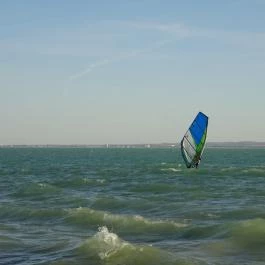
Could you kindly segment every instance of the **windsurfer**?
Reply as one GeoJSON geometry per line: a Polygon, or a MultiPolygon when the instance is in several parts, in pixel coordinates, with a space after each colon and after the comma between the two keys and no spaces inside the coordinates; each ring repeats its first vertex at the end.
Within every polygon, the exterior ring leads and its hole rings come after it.
{"type": "Polygon", "coordinates": [[[200,163],[201,159],[200,159],[196,162],[195,166],[197,169],[200,163]]]}
{"type": "Polygon", "coordinates": [[[201,161],[201,157],[199,154],[198,157],[195,163],[195,166],[197,169],[201,161]]]}

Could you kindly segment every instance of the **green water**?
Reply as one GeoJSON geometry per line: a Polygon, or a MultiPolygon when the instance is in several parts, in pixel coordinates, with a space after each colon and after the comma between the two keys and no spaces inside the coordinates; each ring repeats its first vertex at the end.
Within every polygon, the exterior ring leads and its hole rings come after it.
{"type": "Polygon", "coordinates": [[[265,149],[260,148],[250,149],[206,149],[199,169],[186,169],[178,149],[100,149],[78,148],[0,148],[0,264],[38,264],[67,265],[73,264],[114,265],[127,265],[232,264],[265,264],[265,149]]]}

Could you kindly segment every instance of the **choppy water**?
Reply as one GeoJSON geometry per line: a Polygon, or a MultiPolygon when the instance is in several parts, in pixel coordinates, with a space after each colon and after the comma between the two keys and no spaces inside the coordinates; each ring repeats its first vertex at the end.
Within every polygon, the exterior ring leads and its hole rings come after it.
{"type": "Polygon", "coordinates": [[[76,148],[0,148],[0,264],[42,264],[61,265],[80,264],[103,265],[153,265],[250,264],[265,264],[265,149],[207,149],[199,169],[185,169],[178,149],[100,149],[76,148]]]}

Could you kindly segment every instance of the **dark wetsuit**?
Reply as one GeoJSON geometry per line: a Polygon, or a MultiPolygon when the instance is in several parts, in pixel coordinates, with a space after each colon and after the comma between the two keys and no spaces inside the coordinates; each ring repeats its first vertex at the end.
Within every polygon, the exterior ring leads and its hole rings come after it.
{"type": "Polygon", "coordinates": [[[201,158],[198,159],[200,160],[197,160],[196,164],[195,162],[195,166],[197,169],[200,163],[201,159],[201,158]]]}

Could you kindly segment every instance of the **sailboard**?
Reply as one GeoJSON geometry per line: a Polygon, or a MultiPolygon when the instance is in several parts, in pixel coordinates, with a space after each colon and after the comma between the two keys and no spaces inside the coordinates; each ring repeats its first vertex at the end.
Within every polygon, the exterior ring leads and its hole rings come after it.
{"type": "Polygon", "coordinates": [[[191,124],[181,141],[181,153],[187,167],[188,168],[198,167],[204,150],[207,136],[208,120],[208,116],[201,112],[199,112],[191,124]]]}

